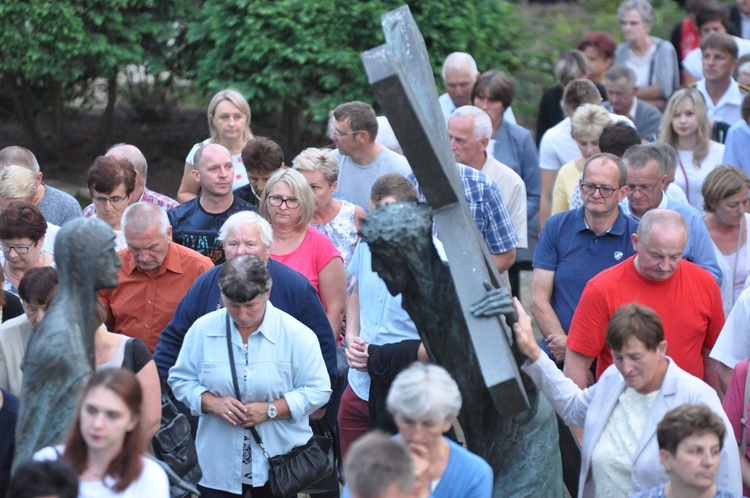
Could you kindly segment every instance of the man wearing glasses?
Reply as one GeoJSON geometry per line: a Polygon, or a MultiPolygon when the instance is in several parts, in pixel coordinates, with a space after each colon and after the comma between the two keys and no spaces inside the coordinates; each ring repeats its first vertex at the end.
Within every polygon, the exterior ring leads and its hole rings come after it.
{"type": "Polygon", "coordinates": [[[661,150],[662,144],[650,143],[630,147],[622,157],[627,167],[628,187],[627,199],[620,205],[623,210],[639,219],[651,209],[669,209],[679,212],[687,222],[689,229],[687,244],[682,257],[711,272],[721,286],[723,274],[718,263],[710,235],[703,220],[702,213],[690,205],[674,200],[665,192],[668,179],[665,158],[661,150]]]}
{"type": "Polygon", "coordinates": [[[601,271],[624,261],[635,253],[630,238],[637,228],[639,220],[624,213],[617,204],[627,196],[625,164],[612,154],[597,154],[586,161],[580,185],[583,201],[582,207],[552,216],[545,225],[534,255],[531,311],[544,338],[542,349],[561,366],[565,358],[567,336],[573,316],[586,283],[601,271]]]}
{"type": "Polygon", "coordinates": [[[241,211],[258,211],[251,204],[234,196],[232,188],[234,175],[234,168],[230,152],[221,145],[212,143],[203,146],[196,152],[191,176],[200,184],[201,190],[200,196],[168,211],[169,221],[173,230],[173,240],[210,258],[216,265],[225,261],[223,249],[217,239],[220,227],[231,215],[241,211]]]}
{"type": "Polygon", "coordinates": [[[405,176],[412,172],[406,158],[375,142],[378,130],[377,117],[372,107],[364,102],[354,101],[339,105],[333,112],[331,139],[337,148],[336,155],[339,168],[338,187],[334,197],[351,202],[369,212],[369,197],[372,186],[379,177],[388,173],[397,173],[405,176]]]}

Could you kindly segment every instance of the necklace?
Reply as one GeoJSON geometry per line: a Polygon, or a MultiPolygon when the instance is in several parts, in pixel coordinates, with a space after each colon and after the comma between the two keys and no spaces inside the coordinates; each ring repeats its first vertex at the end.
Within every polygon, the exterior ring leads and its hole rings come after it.
{"type": "MultiPolygon", "coordinates": [[[[22,277],[18,277],[12,270],[6,259],[5,264],[5,265],[7,272],[11,276],[20,283],[20,281],[22,277]]],[[[38,262],[38,266],[41,266],[44,260],[43,255],[41,252],[39,255],[38,262]]]]}

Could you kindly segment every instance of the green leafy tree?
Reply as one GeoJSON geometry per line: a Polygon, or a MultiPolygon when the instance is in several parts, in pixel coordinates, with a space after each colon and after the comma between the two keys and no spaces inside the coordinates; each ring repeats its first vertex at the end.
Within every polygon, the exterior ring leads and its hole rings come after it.
{"type": "Polygon", "coordinates": [[[35,148],[43,154],[52,155],[55,148],[59,149],[65,137],[64,115],[66,103],[83,91],[88,91],[94,78],[105,78],[107,82],[107,105],[103,115],[103,123],[93,137],[102,146],[111,126],[117,92],[116,75],[128,64],[151,64],[160,69],[169,51],[168,40],[178,39],[180,24],[172,20],[187,7],[185,0],[0,0],[0,69],[5,86],[12,99],[16,113],[35,148]],[[52,147],[43,139],[37,121],[48,121],[47,116],[52,116],[55,140],[52,147]],[[37,119],[40,114],[46,119],[37,119]]]}
{"type": "MultiPolygon", "coordinates": [[[[351,100],[374,102],[360,58],[360,53],[384,42],[380,20],[382,14],[404,3],[396,0],[375,0],[364,2],[333,0],[205,0],[188,28],[187,40],[195,52],[195,64],[190,76],[201,89],[212,92],[231,86],[243,92],[253,108],[254,120],[275,124],[286,131],[286,137],[277,137],[292,151],[321,138],[329,111],[339,104],[351,100]]],[[[501,0],[479,0],[472,2],[456,2],[449,0],[407,1],[424,37],[437,79],[444,56],[455,51],[470,51],[482,68],[499,67],[512,70],[519,64],[512,52],[514,36],[521,24],[511,5],[501,0]]]]}

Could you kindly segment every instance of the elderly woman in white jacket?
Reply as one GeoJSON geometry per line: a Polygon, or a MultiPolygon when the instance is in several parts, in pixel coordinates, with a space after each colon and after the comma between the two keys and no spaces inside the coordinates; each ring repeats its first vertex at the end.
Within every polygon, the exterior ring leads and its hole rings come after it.
{"type": "MultiPolygon", "coordinates": [[[[612,315],[606,334],[607,345],[612,351],[614,362],[593,386],[583,390],[564,375],[539,347],[533,335],[530,319],[516,299],[516,309],[520,318],[513,326],[519,350],[529,359],[521,366],[553,405],[565,422],[583,428],[582,459],[578,497],[609,496],[628,496],[632,493],[666,483],[669,477],[660,462],[656,432],[657,424],[669,410],[685,403],[704,403],[722,418],[730,436],[733,432],[716,393],[704,382],[680,369],[666,354],[667,348],[661,321],[653,310],[635,303],[621,307],[612,315]]],[[[717,483],[741,495],[742,491],[738,452],[732,439],[724,441],[717,483]]]]}

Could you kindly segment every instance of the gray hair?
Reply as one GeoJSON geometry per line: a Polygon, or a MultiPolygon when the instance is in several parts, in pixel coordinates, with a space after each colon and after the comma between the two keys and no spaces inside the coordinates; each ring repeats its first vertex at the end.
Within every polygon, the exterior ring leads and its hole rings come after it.
{"type": "Polygon", "coordinates": [[[682,215],[676,211],[669,209],[657,209],[648,210],[642,218],[637,230],[638,239],[642,241],[647,240],[652,230],[658,225],[659,229],[663,230],[666,228],[673,230],[683,229],[687,241],[689,234],[689,229],[686,221],[682,215]]]}
{"type": "Polygon", "coordinates": [[[655,12],[652,5],[646,0],[626,0],[619,5],[617,13],[617,18],[618,22],[622,22],[624,15],[630,11],[634,11],[640,15],[642,22],[650,28],[655,24],[655,12]]]}
{"type": "Polygon", "coordinates": [[[468,116],[474,118],[473,136],[475,140],[480,140],[484,138],[491,138],[492,134],[492,124],[490,118],[486,112],[472,105],[466,105],[456,109],[451,115],[449,119],[464,117],[468,116]]]}
{"type": "Polygon", "coordinates": [[[448,420],[457,417],[462,405],[462,397],[456,382],[444,368],[434,364],[416,362],[398,374],[392,384],[386,402],[388,411],[396,418],[402,416],[417,421],[429,420],[435,422],[448,420]]]}
{"type": "Polygon", "coordinates": [[[144,184],[146,183],[148,171],[148,167],[146,159],[142,152],[136,147],[130,144],[123,143],[119,143],[110,147],[105,154],[107,156],[112,156],[127,159],[132,163],[144,184]]]}
{"type": "Polygon", "coordinates": [[[243,254],[223,264],[218,277],[218,283],[223,296],[233,301],[243,303],[251,301],[257,297],[270,291],[272,282],[266,266],[261,259],[256,256],[248,254],[243,254]]]}
{"type": "Polygon", "coordinates": [[[345,458],[343,470],[348,485],[353,495],[359,498],[381,498],[391,486],[396,485],[399,491],[405,494],[409,493],[415,481],[411,452],[404,442],[392,439],[384,433],[379,431],[373,431],[356,440],[351,446],[345,458]]]}
{"type": "Polygon", "coordinates": [[[35,174],[30,170],[24,167],[16,165],[8,165],[0,171],[0,198],[5,199],[19,199],[28,202],[32,202],[37,193],[37,186],[35,174]]]}
{"type": "Polygon", "coordinates": [[[588,69],[588,62],[585,55],[581,50],[573,49],[562,53],[556,60],[553,66],[553,73],[556,80],[564,89],[569,82],[585,76],[588,69]]]}
{"type": "Polygon", "coordinates": [[[628,148],[623,156],[623,159],[626,163],[628,167],[637,170],[644,169],[651,160],[656,161],[658,166],[659,176],[664,176],[666,173],[664,165],[664,157],[660,150],[650,144],[641,144],[632,146],[628,148]]]}
{"type": "Polygon", "coordinates": [[[443,81],[445,81],[447,70],[455,70],[462,69],[467,66],[471,74],[475,77],[478,73],[477,65],[474,59],[470,54],[462,52],[453,52],[446,58],[443,64],[441,73],[443,81]]]}
{"type": "Polygon", "coordinates": [[[629,88],[635,88],[637,83],[637,78],[635,73],[632,68],[624,65],[614,65],[604,73],[605,80],[611,83],[618,83],[624,80],[624,81],[629,88]]]}
{"type": "Polygon", "coordinates": [[[155,204],[147,202],[138,202],[129,206],[122,215],[121,224],[123,232],[130,231],[140,233],[147,230],[157,224],[160,234],[166,235],[170,227],[168,216],[164,209],[155,204]]]}
{"type": "Polygon", "coordinates": [[[0,151],[0,169],[10,165],[16,165],[21,166],[30,170],[36,175],[40,172],[40,167],[36,157],[30,150],[20,146],[8,146],[1,150],[0,151]]]}
{"type": "Polygon", "coordinates": [[[659,141],[649,142],[649,146],[654,148],[661,154],[662,158],[660,162],[660,174],[665,174],[670,175],[674,173],[679,159],[677,151],[672,145],[659,141]],[[661,169],[663,166],[663,173],[661,169]]]}
{"type": "Polygon", "coordinates": [[[262,242],[266,247],[270,247],[273,239],[272,229],[267,220],[254,211],[241,211],[234,214],[227,219],[221,227],[217,239],[223,243],[234,232],[238,230],[243,226],[255,224],[258,228],[262,242]]]}
{"type": "Polygon", "coordinates": [[[739,65],[738,70],[737,68],[737,73],[738,77],[741,74],[750,75],[750,61],[746,61],[739,65]]]}
{"type": "Polygon", "coordinates": [[[299,171],[321,171],[330,185],[337,181],[339,172],[337,159],[330,150],[311,147],[304,150],[292,160],[292,168],[299,171]]]}

